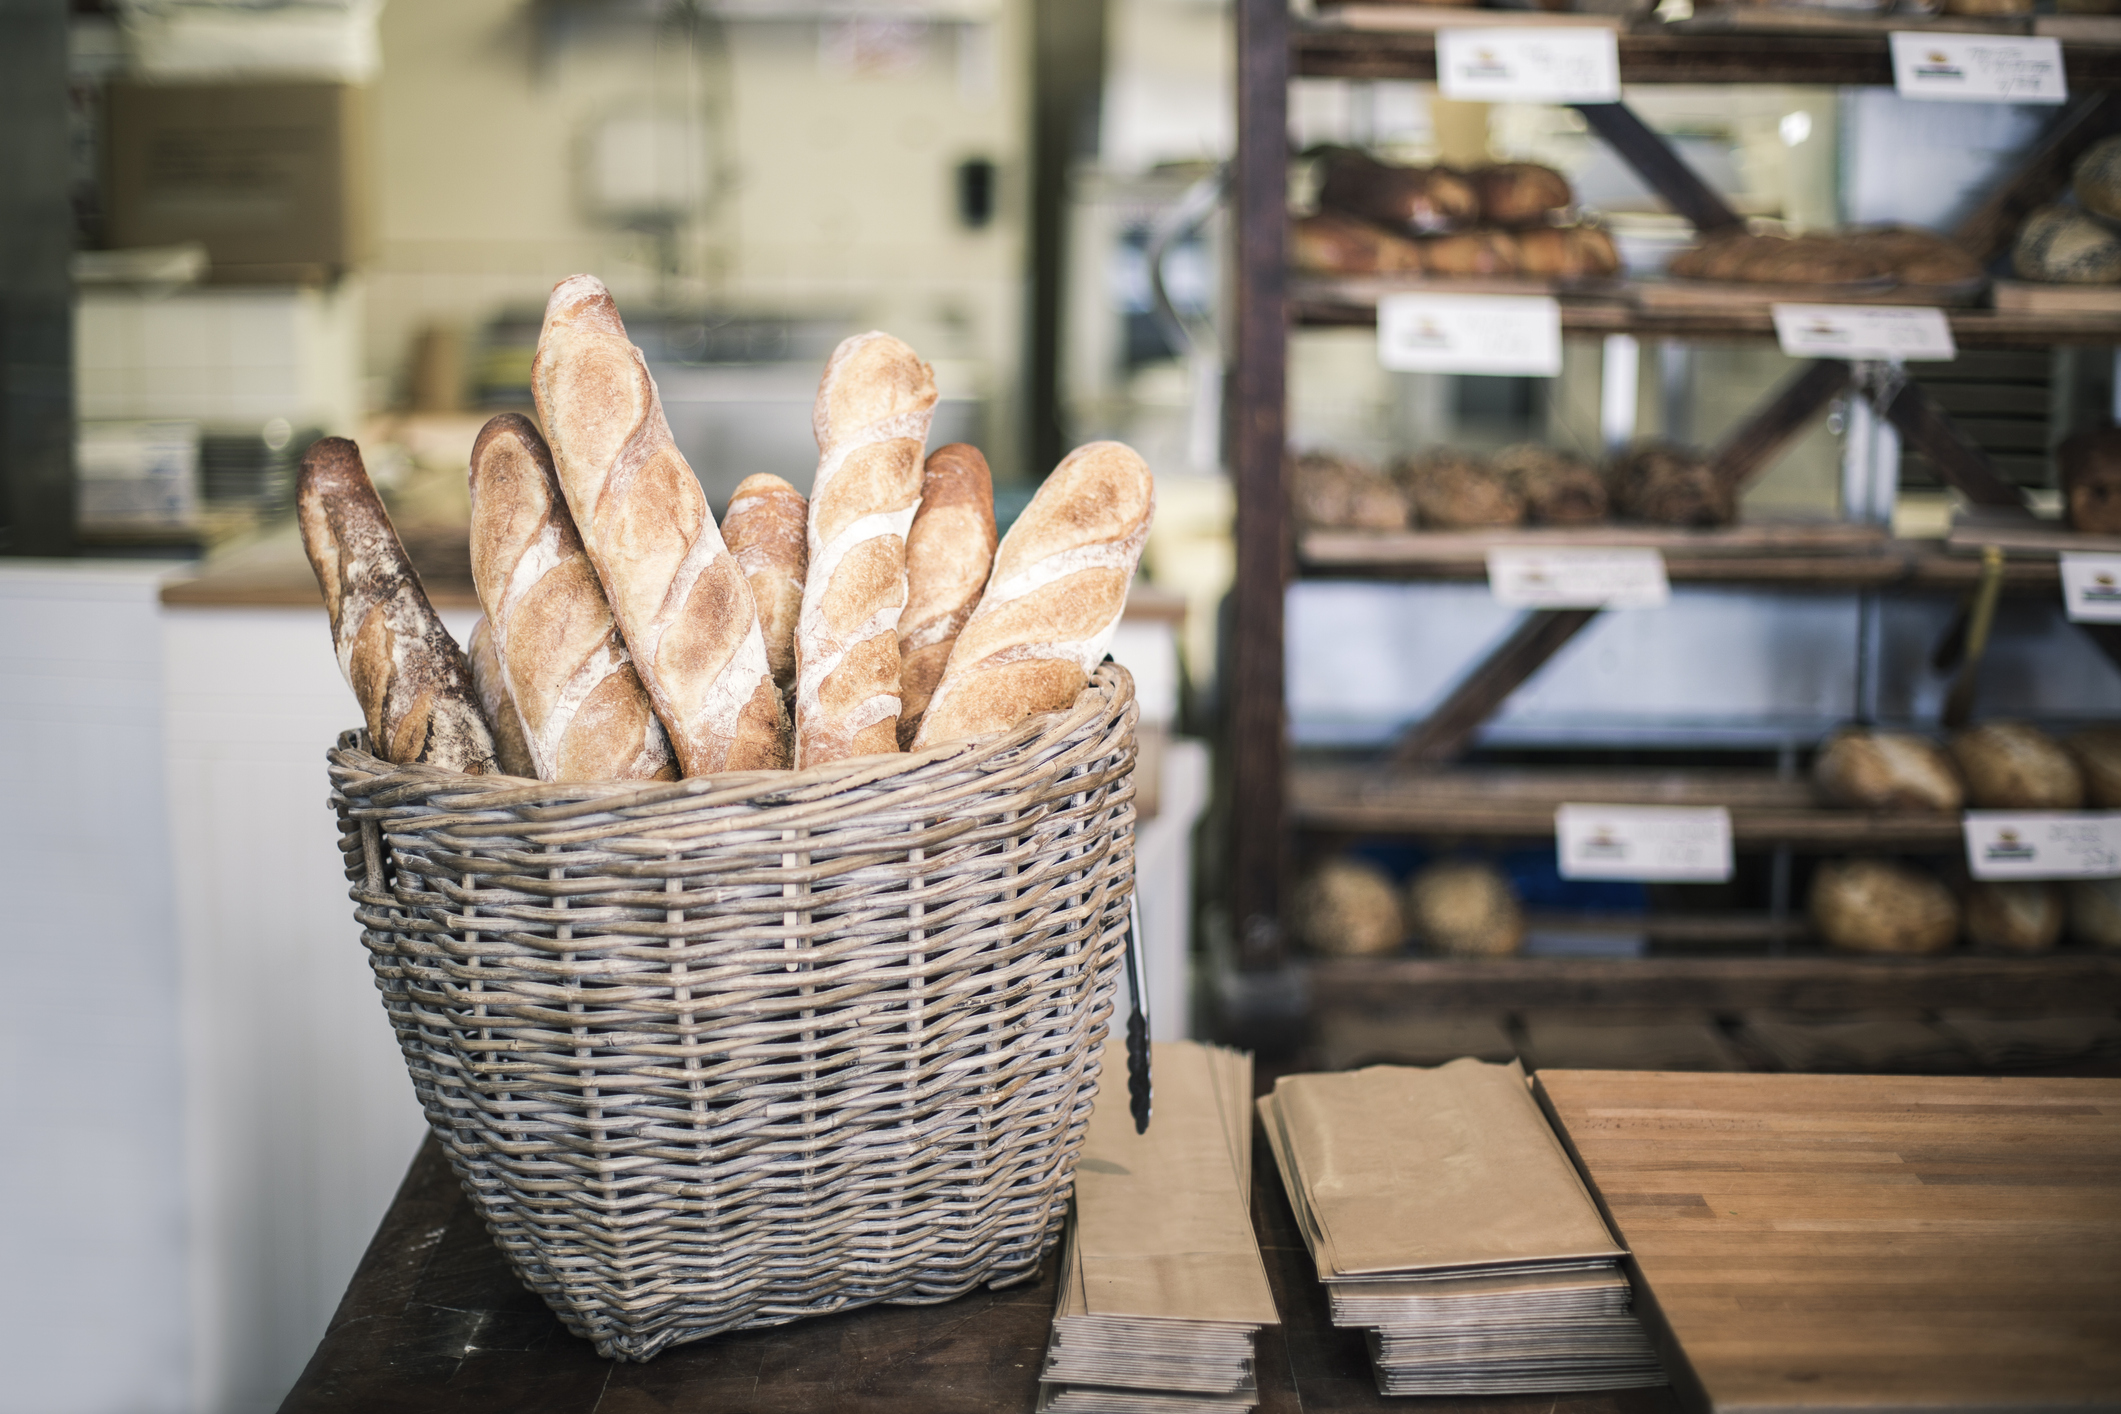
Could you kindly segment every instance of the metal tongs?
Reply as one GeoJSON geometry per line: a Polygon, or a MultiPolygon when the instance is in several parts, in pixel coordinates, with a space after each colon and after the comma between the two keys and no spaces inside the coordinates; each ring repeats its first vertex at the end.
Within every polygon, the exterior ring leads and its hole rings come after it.
{"type": "Polygon", "coordinates": [[[1137,1134],[1145,1133],[1150,1123],[1152,1100],[1148,1006],[1141,946],[1138,894],[1130,894],[1129,927],[1126,948],[1126,965],[1131,994],[1131,1009],[1127,1024],[1126,1043],[1130,1108],[1137,1134]]]}

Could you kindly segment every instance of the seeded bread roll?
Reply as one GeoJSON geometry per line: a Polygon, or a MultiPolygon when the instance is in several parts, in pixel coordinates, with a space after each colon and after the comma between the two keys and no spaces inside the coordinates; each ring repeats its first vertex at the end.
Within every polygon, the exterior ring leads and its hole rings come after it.
{"type": "Polygon", "coordinates": [[[301,536],[327,606],[340,667],[359,701],[374,751],[394,764],[424,763],[473,775],[493,770],[495,745],[478,702],[467,659],[433,609],[366,472],[355,444],[344,438],[322,438],[302,458],[296,491],[301,536]]]}
{"type": "Polygon", "coordinates": [[[476,694],[493,735],[497,769],[504,774],[536,780],[537,776],[517,709],[509,694],[487,621],[483,615],[475,625],[465,647],[476,694]]]}
{"type": "Polygon", "coordinates": [[[532,387],[566,500],[631,657],[687,777],[732,770],[785,768],[789,746],[785,707],[772,681],[756,608],[748,585],[714,523],[697,480],[675,445],[644,359],[630,342],[609,291],[595,278],[580,274],[559,283],[550,297],[532,371],[532,387]]]}
{"type": "Polygon", "coordinates": [[[1397,952],[1405,938],[1405,923],[1400,899],[1389,877],[1375,865],[1360,859],[1338,858],[1324,862],[1300,883],[1292,900],[1292,915],[1298,936],[1309,951],[1324,956],[1378,956],[1397,952]]]}
{"type": "Polygon", "coordinates": [[[671,745],[642,684],[562,494],[550,451],[532,423],[520,414],[503,413],[488,421],[475,443],[469,464],[471,569],[510,701],[514,704],[536,777],[549,781],[674,779],[678,772],[671,745]]]}
{"type": "Polygon", "coordinates": [[[751,590],[759,615],[769,664],[777,689],[792,703],[795,681],[795,630],[800,611],[808,559],[808,502],[791,484],[776,475],[760,473],[741,481],[729,504],[722,528],[724,538],[751,590]]]}
{"type": "Polygon", "coordinates": [[[1408,897],[1410,925],[1417,943],[1424,951],[1449,956],[1477,957],[1513,955],[1522,948],[1525,930],[1522,910],[1506,878],[1490,864],[1477,861],[1445,861],[1426,866],[1409,882],[1408,897]]]}
{"type": "Polygon", "coordinates": [[[2074,761],[2050,736],[2029,724],[1997,720],[1966,729],[1953,735],[1949,748],[1967,784],[1968,804],[1979,809],[2020,810],[2074,810],[2082,807],[2084,794],[2083,779],[2074,761]]]}
{"type": "Polygon", "coordinates": [[[1980,949],[2024,954],[2051,951],[2061,938],[2066,910],[2065,896],[2060,886],[2049,882],[2019,881],[2000,882],[1974,882],[1967,893],[1965,923],[1969,944],[1980,949]]]}
{"type": "Polygon", "coordinates": [[[2121,236],[2102,223],[2076,209],[2058,206],[2036,208],[2026,219],[2012,248],[2012,265],[2018,275],[2029,280],[2058,283],[2105,284],[2121,282],[2121,236]]]}
{"type": "Polygon", "coordinates": [[[1728,524],[1738,517],[1736,491],[1717,477],[1707,456],[1669,443],[1651,441],[1634,444],[1617,454],[1608,465],[1608,479],[1617,508],[1624,515],[1654,523],[1679,526],[1710,527],[1728,524]]]}
{"type": "Polygon", "coordinates": [[[1524,503],[1526,519],[1529,523],[1575,525],[1596,523],[1605,520],[1609,507],[1608,490],[1596,467],[1568,453],[1531,442],[1503,448],[1491,459],[1490,467],[1524,503]]]}
{"type": "Polygon", "coordinates": [[[897,631],[906,600],[906,536],[920,496],[923,447],[938,396],[932,370],[905,343],[879,331],[843,340],[828,361],[813,411],[813,430],[822,456],[813,483],[808,530],[809,562],[797,630],[796,757],[801,768],[855,756],[898,751],[901,667],[897,631]]]}
{"type": "Polygon", "coordinates": [[[1525,518],[1525,501],[1483,457],[1464,452],[1437,447],[1396,463],[1392,474],[1412,502],[1420,526],[1436,528],[1472,528],[1516,525],[1525,518]]]}
{"type": "Polygon", "coordinates": [[[907,538],[907,605],[900,619],[901,701],[898,734],[902,749],[911,746],[957,638],[976,607],[991,569],[997,542],[991,473],[981,452],[959,442],[939,449],[926,459],[920,501],[907,538]]]}
{"type": "Polygon", "coordinates": [[[1101,441],[1074,450],[1058,465],[1001,542],[983,597],[959,636],[914,743],[915,750],[1007,729],[1030,714],[1069,707],[1105,654],[1124,608],[1127,591],[1146,539],[1154,507],[1153,478],[1140,456],[1120,443],[1101,441]]]}
{"type": "Polygon", "coordinates": [[[1901,864],[1879,859],[1860,858],[1822,862],[1815,873],[1809,909],[1822,938],[1830,947],[1846,951],[1881,954],[1927,954],[1949,950],[1956,939],[1960,921],[1959,905],[1947,888],[1934,877],[1901,864]]]}
{"type": "Polygon", "coordinates": [[[1814,783],[1821,795],[1834,805],[1871,810],[1956,812],[1964,804],[1964,789],[1949,754],[1936,743],[1915,734],[1848,729],[1831,735],[1813,764],[1814,783]]]}

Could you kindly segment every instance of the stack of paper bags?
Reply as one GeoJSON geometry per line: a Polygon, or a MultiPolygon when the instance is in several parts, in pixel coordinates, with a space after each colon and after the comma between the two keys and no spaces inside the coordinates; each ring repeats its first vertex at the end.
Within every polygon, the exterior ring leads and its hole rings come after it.
{"type": "Polygon", "coordinates": [[[1042,1383],[1041,1409],[1064,1414],[1235,1414],[1258,1403],[1255,1352],[1258,1329],[1278,1320],[1250,1219],[1250,1056],[1194,1043],[1164,1043],[1153,1046],[1154,1114],[1146,1134],[1136,1134],[1130,1113],[1124,1052],[1108,1045],[1098,1095],[1076,1171],[1073,1213],[1064,1246],[1062,1281],[1042,1383]]]}
{"type": "Polygon", "coordinates": [[[1386,1394],[1431,1395],[1569,1391],[1658,1385],[1667,1382],[1646,1336],[1633,1314],[1618,1247],[1527,1087],[1521,1067],[1462,1059],[1431,1069],[1381,1066],[1350,1072],[1283,1077],[1258,1105],[1275,1159],[1339,1327],[1368,1327],[1379,1389],[1386,1394]]]}

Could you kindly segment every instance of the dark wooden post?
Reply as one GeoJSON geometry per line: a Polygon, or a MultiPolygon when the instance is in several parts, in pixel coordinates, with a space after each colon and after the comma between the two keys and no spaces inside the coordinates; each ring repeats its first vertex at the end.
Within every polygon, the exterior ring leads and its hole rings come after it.
{"type": "Polygon", "coordinates": [[[1288,0],[1237,0],[1236,153],[1231,211],[1235,240],[1235,334],[1226,403],[1236,502],[1236,570],[1230,680],[1220,688],[1228,705],[1226,749],[1229,753],[1232,920],[1241,964],[1248,969],[1273,967],[1280,959],[1278,918],[1288,854],[1284,813],[1285,737],[1283,623],[1290,554],[1282,463],[1285,436],[1287,124],[1288,0]]]}

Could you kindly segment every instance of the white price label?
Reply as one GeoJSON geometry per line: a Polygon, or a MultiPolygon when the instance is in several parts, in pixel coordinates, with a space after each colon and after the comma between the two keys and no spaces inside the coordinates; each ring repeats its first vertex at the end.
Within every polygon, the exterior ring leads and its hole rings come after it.
{"type": "Polygon", "coordinates": [[[1733,874],[1733,849],[1729,811],[1722,807],[1693,808],[1563,804],[1556,811],[1556,831],[1559,874],[1566,879],[1660,882],[1724,882],[1733,874]]]}
{"type": "Polygon", "coordinates": [[[1956,357],[1956,347],[1946,313],[1938,308],[1847,305],[1772,304],[1771,309],[1782,353],[1790,357],[1861,359],[1900,359],[1914,361],[1950,361],[1956,357]]]}
{"type": "Polygon", "coordinates": [[[1440,29],[1436,38],[1439,91],[1446,99],[1483,102],[1608,103],[1620,101],[1621,93],[1616,33],[1604,27],[1529,27],[1508,29],[1440,29]]]}
{"type": "Polygon", "coordinates": [[[1381,366],[1394,371],[1558,377],[1563,363],[1559,302],[1550,297],[1406,293],[1381,297],[1378,306],[1378,347],[1381,366]]]}
{"type": "Polygon", "coordinates": [[[1906,99],[2060,105],[2068,99],[2061,42],[2056,38],[1896,31],[1889,35],[1896,91],[1906,99]]]}
{"type": "Polygon", "coordinates": [[[2121,555],[2064,552],[2060,556],[2060,572],[2067,617],[2072,621],[2098,623],[2121,622],[2121,555]]]}
{"type": "Polygon", "coordinates": [[[1669,583],[1662,554],[1656,549],[1535,549],[1519,547],[1493,547],[1486,554],[1490,591],[1503,606],[1529,608],[1635,608],[1663,606],[1670,600],[1669,583]]]}
{"type": "Polygon", "coordinates": [[[1964,817],[1964,835],[1970,872],[1976,880],[2023,880],[2121,877],[2121,812],[2017,812],[1967,811],[1964,817]]]}

